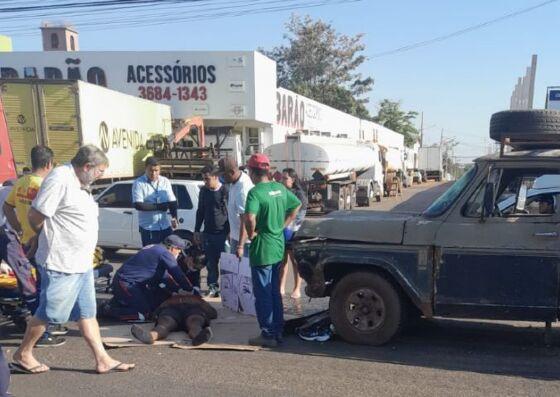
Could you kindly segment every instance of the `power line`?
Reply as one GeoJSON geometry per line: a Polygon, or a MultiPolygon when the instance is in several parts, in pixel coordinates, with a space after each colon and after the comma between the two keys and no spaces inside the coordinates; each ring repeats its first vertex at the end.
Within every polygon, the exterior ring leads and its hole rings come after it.
{"type": "MultiPolygon", "coordinates": [[[[116,19],[112,13],[117,9],[123,9],[130,8],[126,5],[116,5],[110,9],[93,9],[86,12],[80,11],[74,11],[64,15],[75,17],[86,15],[90,17],[93,13],[98,18],[88,18],[80,22],[80,18],[76,18],[74,25],[83,30],[98,30],[113,26],[120,28],[127,28],[151,26],[168,24],[172,22],[214,19],[228,17],[237,17],[252,14],[268,13],[318,7],[337,4],[358,2],[364,0],[316,0],[312,1],[292,0],[259,0],[227,1],[225,6],[211,0],[174,0],[166,2],[165,7],[160,4],[151,6],[147,13],[130,12],[122,13],[116,19]],[[111,19],[102,16],[103,14],[111,14],[111,19]],[[175,7],[185,7],[189,4],[188,8],[171,9],[175,7]]],[[[3,31],[15,36],[38,34],[36,28],[28,26],[17,25],[3,31]]],[[[40,17],[50,17],[51,13],[40,14],[40,17]]],[[[141,6],[137,6],[132,9],[136,12],[141,6]]],[[[154,1],[152,0],[140,0],[144,1],[154,1]]]]}
{"type": "Polygon", "coordinates": [[[543,7],[558,1],[559,0],[549,0],[533,6],[506,14],[496,18],[447,34],[435,37],[431,39],[410,44],[393,49],[377,53],[369,57],[370,59],[374,59],[397,54],[400,53],[410,51],[417,48],[423,47],[455,37],[477,30],[502,21],[508,19],[524,14],[543,7]]]}

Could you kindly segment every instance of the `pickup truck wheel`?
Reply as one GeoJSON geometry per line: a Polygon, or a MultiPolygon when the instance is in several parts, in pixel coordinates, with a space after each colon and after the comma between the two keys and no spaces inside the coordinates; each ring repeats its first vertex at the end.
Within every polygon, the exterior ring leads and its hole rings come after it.
{"type": "Polygon", "coordinates": [[[330,316],[337,333],[345,340],[351,343],[374,345],[381,345],[391,340],[398,332],[403,322],[404,313],[403,304],[399,294],[390,282],[378,274],[367,272],[357,272],[346,276],[338,282],[333,291],[329,305],[330,316]]]}

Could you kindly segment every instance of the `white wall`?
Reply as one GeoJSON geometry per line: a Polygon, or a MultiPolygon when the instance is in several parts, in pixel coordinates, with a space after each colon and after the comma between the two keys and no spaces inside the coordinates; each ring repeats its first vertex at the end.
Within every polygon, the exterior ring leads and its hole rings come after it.
{"type": "Polygon", "coordinates": [[[310,133],[317,131],[325,135],[329,135],[333,137],[344,135],[355,141],[359,140],[360,123],[360,119],[283,88],[278,88],[276,92],[275,107],[275,119],[273,129],[273,134],[275,143],[284,141],[284,137],[297,131],[307,131],[310,133]]]}
{"type": "Polygon", "coordinates": [[[20,78],[26,77],[25,70],[39,78],[45,78],[45,68],[56,68],[62,75],[63,80],[72,77],[72,73],[79,72],[82,80],[87,81],[90,74],[97,69],[104,72],[108,88],[136,96],[143,96],[171,106],[173,118],[183,118],[200,115],[209,120],[250,120],[268,124],[273,124],[276,77],[275,65],[273,61],[253,51],[216,51],[134,52],[130,51],[96,52],[19,52],[1,53],[0,58],[0,68],[13,68],[20,78]],[[155,89],[162,94],[155,98],[155,89]]]}

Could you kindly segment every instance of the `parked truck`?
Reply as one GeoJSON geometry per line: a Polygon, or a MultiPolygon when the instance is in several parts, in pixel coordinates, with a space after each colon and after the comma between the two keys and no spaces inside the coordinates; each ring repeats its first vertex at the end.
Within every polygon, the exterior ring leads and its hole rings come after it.
{"type": "Polygon", "coordinates": [[[29,155],[31,148],[38,144],[48,145],[54,152],[56,163],[63,163],[69,161],[83,144],[94,144],[105,152],[111,163],[104,178],[130,178],[142,172],[143,168],[142,160],[151,152],[144,146],[147,140],[155,135],[168,136],[172,132],[171,111],[169,106],[138,98],[81,81],[35,80],[0,80],[0,93],[4,106],[9,138],[17,169],[20,174],[23,168],[31,166],[29,155]]]}
{"type": "Polygon", "coordinates": [[[13,179],[17,177],[14,159],[9,139],[6,121],[4,114],[3,107],[3,103],[0,97],[0,185],[7,180],[13,179]]]}
{"type": "Polygon", "coordinates": [[[307,284],[305,291],[309,297],[330,297],[329,310],[331,319],[338,335],[349,342],[377,345],[390,341],[410,318],[421,316],[429,318],[434,316],[501,320],[544,321],[549,331],[551,322],[559,319],[560,275],[560,186],[557,181],[560,174],[560,112],[549,110],[499,112],[491,117],[490,137],[502,144],[501,153],[478,158],[468,171],[422,213],[417,215],[392,212],[334,212],[324,217],[307,218],[296,236],[293,248],[299,271],[307,284]],[[508,153],[502,149],[508,144],[514,149],[508,153]]]}
{"type": "Polygon", "coordinates": [[[441,181],[443,178],[443,170],[442,151],[440,146],[434,146],[432,147],[423,147],[419,148],[418,158],[419,168],[420,169],[425,171],[427,179],[432,179],[436,181],[441,181]]]}
{"type": "Polygon", "coordinates": [[[370,148],[364,145],[357,145],[340,138],[332,138],[310,137],[297,134],[287,137],[286,142],[271,145],[263,151],[270,157],[272,173],[280,172],[285,168],[293,168],[305,184],[308,195],[308,210],[324,213],[334,210],[351,209],[356,202],[356,197],[360,196],[362,200],[373,198],[375,194],[374,180],[370,177],[358,181],[363,173],[375,166],[375,152],[370,148]]]}

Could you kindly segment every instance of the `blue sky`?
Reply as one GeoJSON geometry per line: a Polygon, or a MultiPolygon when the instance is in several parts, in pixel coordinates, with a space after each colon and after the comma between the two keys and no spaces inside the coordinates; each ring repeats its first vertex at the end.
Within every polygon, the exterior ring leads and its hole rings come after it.
{"type": "MultiPolygon", "coordinates": [[[[507,108],[514,85],[529,64],[532,54],[539,54],[535,95],[535,107],[543,107],[547,85],[560,85],[560,53],[557,28],[560,15],[560,1],[536,10],[448,40],[404,53],[368,60],[361,69],[363,73],[374,77],[376,83],[370,97],[372,113],[376,113],[376,104],[384,98],[401,101],[404,109],[424,112],[426,130],[425,141],[429,144],[438,140],[443,128],[445,137],[456,137],[461,143],[455,151],[461,156],[473,156],[485,153],[488,142],[488,124],[491,113],[507,108]]],[[[298,14],[306,14],[331,22],[339,32],[350,35],[364,32],[367,56],[455,31],[511,12],[538,4],[544,0],[472,0],[468,1],[418,0],[364,1],[298,10],[298,14]]],[[[80,30],[81,50],[248,50],[260,47],[269,48],[282,43],[285,22],[289,19],[291,11],[187,22],[174,22],[171,14],[168,24],[150,27],[91,31],[80,30]]],[[[37,35],[13,36],[15,50],[40,50],[41,45],[38,28],[37,35]]],[[[41,19],[31,19],[23,22],[32,26],[39,26],[41,19]]],[[[177,15],[189,15],[190,9],[186,6],[177,15]]],[[[58,19],[72,21],[63,15],[58,19]]],[[[79,19],[73,21],[80,28],[79,19]]]]}

